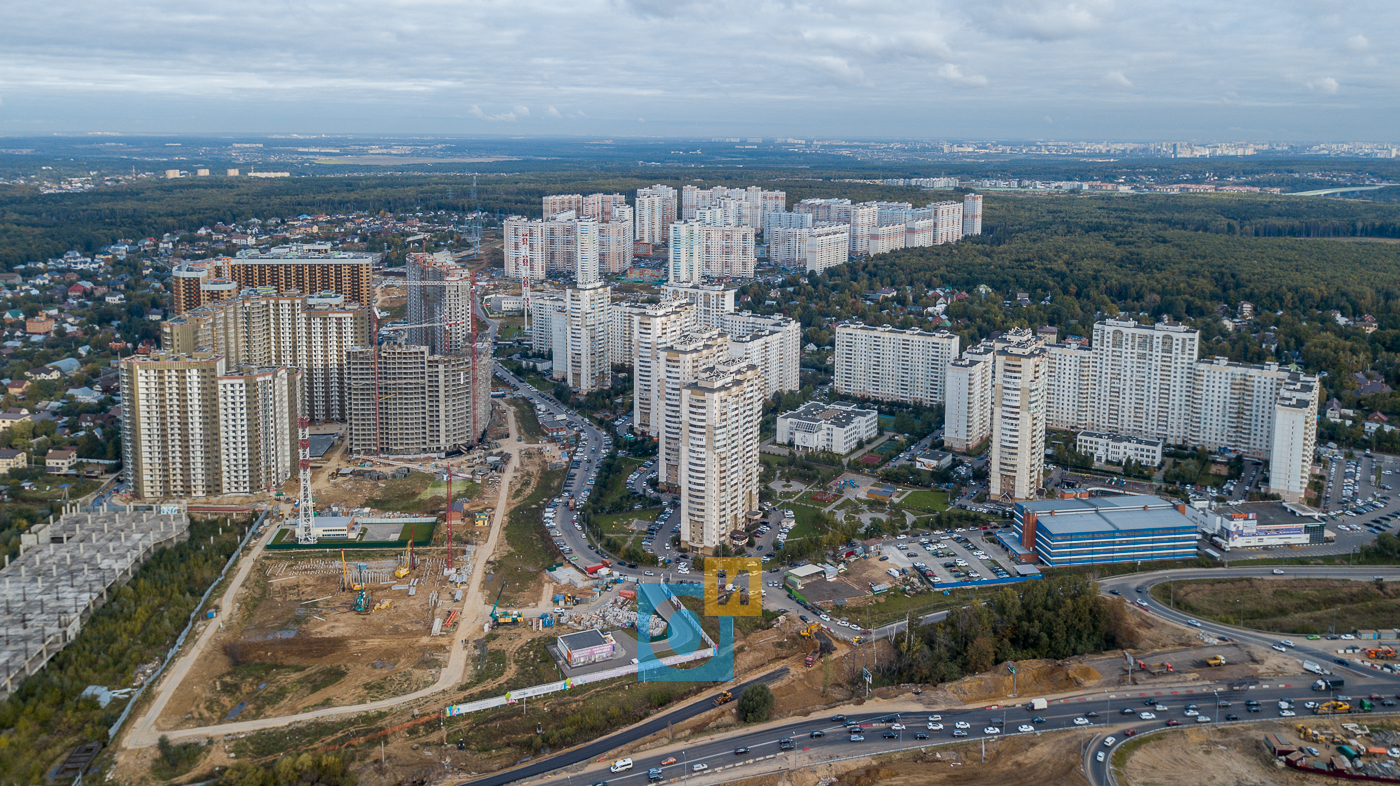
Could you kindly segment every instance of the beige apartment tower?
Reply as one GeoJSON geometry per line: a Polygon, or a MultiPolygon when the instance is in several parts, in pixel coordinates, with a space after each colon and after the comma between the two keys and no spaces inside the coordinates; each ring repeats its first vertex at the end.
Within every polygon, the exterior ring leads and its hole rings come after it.
{"type": "Polygon", "coordinates": [[[349,353],[351,388],[349,399],[348,444],[353,455],[438,456],[474,448],[487,428],[491,405],[490,390],[494,361],[487,341],[478,345],[476,368],[470,355],[434,355],[425,346],[391,343],[378,347],[378,386],[375,382],[375,348],[359,347],[349,353]]]}
{"type": "Polygon", "coordinates": [[[749,517],[758,515],[758,497],[760,466],[758,451],[763,395],[758,369],[751,364],[724,363],[702,370],[693,381],[680,389],[679,455],[681,547],[712,554],[722,546],[735,547],[729,535],[743,530],[749,517]]]}
{"type": "Polygon", "coordinates": [[[1045,438],[1045,390],[1047,366],[1043,341],[1028,330],[1012,330],[996,342],[994,379],[993,383],[991,452],[989,464],[989,499],[1005,502],[1035,498],[1043,482],[1045,438]]]}

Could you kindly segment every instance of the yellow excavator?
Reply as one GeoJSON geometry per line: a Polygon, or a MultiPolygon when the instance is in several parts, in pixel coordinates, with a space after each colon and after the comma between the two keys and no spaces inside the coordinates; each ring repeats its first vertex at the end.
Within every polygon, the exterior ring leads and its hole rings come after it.
{"type": "Polygon", "coordinates": [[[342,584],[347,590],[358,592],[364,589],[363,584],[355,580],[351,575],[345,557],[344,550],[341,550],[342,564],[342,584]]]}
{"type": "Polygon", "coordinates": [[[799,635],[806,637],[811,637],[821,626],[819,622],[814,622],[799,631],[799,635]]]}
{"type": "Polygon", "coordinates": [[[404,578],[416,567],[415,558],[413,551],[413,526],[410,522],[409,529],[409,537],[408,546],[403,563],[394,570],[393,574],[396,579],[400,579],[404,578]]]}

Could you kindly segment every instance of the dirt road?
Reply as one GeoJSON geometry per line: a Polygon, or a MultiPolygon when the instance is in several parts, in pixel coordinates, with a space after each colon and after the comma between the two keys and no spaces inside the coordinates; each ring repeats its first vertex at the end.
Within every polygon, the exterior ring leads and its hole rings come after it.
{"type": "MultiPolygon", "coordinates": [[[[179,661],[180,665],[162,684],[157,700],[137,724],[133,725],[124,737],[121,747],[129,749],[154,746],[162,735],[173,741],[200,739],[259,731],[305,721],[392,708],[421,699],[457,686],[464,680],[468,656],[467,642],[478,634],[487,614],[481,595],[486,563],[496,549],[509,505],[510,490],[525,444],[517,441],[517,426],[513,407],[505,407],[510,437],[501,451],[512,454],[498,488],[498,499],[488,538],[483,546],[474,552],[475,563],[470,584],[461,606],[462,622],[453,630],[448,662],[435,684],[409,694],[355,705],[318,709],[286,716],[159,732],[154,729],[155,720],[217,627],[210,625],[194,647],[179,661]]],[[[261,551],[266,537],[244,563],[225,597],[231,599],[261,551]]]]}

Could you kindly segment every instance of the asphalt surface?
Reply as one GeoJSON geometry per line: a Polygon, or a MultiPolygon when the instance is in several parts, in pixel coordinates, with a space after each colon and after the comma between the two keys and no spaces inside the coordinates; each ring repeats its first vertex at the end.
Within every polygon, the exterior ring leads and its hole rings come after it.
{"type": "MultiPolygon", "coordinates": [[[[516,768],[473,780],[458,782],[475,786],[499,786],[523,779],[529,778],[596,758],[610,751],[660,731],[669,725],[689,719],[713,708],[712,699],[696,702],[650,719],[616,734],[516,768]]],[[[787,668],[782,668],[745,682],[723,687],[731,691],[736,701],[740,692],[749,685],[774,682],[787,675],[787,668]]],[[[640,772],[645,783],[645,767],[640,772]]]]}

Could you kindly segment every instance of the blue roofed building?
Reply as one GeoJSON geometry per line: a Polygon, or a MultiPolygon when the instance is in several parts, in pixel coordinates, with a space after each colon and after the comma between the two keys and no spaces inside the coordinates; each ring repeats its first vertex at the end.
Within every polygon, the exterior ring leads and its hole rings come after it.
{"type": "Polygon", "coordinates": [[[1015,505],[1013,531],[998,534],[1001,545],[1018,557],[1017,561],[1028,562],[1032,554],[1039,563],[1053,567],[1075,565],[1191,559],[1197,552],[1197,526],[1185,514],[1183,506],[1148,495],[1129,494],[1098,497],[1078,496],[1064,499],[1020,502],[1015,505]]]}

